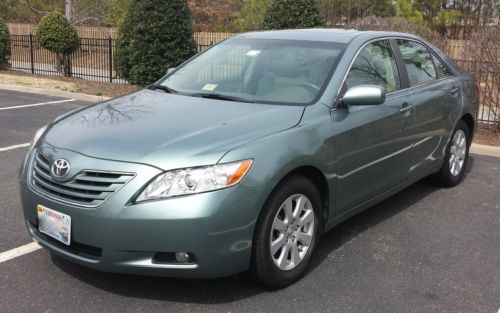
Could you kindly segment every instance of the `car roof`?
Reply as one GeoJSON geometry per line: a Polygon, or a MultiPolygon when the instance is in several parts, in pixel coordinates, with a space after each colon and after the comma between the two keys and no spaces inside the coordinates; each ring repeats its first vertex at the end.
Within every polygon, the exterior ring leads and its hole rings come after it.
{"type": "Polygon", "coordinates": [[[299,40],[317,41],[343,43],[348,43],[357,37],[362,36],[369,40],[369,39],[381,37],[406,37],[417,38],[416,36],[404,33],[381,31],[361,31],[353,29],[315,28],[311,29],[304,29],[282,30],[260,31],[244,33],[238,35],[233,38],[267,39],[299,40]]]}

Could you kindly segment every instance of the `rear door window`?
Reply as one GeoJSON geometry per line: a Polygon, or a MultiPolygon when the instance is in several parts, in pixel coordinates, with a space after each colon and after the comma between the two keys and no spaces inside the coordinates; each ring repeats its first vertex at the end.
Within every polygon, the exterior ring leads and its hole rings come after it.
{"type": "Polygon", "coordinates": [[[397,42],[405,64],[408,74],[411,87],[431,81],[436,80],[438,76],[433,62],[432,56],[425,46],[414,41],[398,39],[397,42]]]}

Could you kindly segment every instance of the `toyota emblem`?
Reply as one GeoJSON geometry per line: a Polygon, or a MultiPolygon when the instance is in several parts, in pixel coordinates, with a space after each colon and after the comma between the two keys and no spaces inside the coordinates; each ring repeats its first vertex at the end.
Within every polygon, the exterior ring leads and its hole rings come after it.
{"type": "Polygon", "coordinates": [[[70,165],[68,161],[64,159],[58,159],[53,162],[53,164],[51,168],[52,175],[58,178],[61,178],[65,176],[69,173],[70,169],[70,165]]]}

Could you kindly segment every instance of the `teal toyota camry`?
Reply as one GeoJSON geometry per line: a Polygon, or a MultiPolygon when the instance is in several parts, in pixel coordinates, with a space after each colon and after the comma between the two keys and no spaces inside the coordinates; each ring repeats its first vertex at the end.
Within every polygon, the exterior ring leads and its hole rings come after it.
{"type": "Polygon", "coordinates": [[[474,133],[476,112],[479,104],[478,87],[473,78],[433,45],[415,36],[399,33],[325,29],[309,29],[247,33],[231,38],[202,52],[175,69],[170,69],[162,79],[142,91],[65,114],[38,131],[24,160],[19,175],[21,199],[27,228],[33,239],[53,254],[97,270],[144,275],[201,278],[212,278],[242,273],[268,286],[281,287],[294,282],[304,274],[317,247],[320,235],[346,219],[427,176],[447,187],[455,186],[463,180],[467,169],[469,147],[474,133]]]}

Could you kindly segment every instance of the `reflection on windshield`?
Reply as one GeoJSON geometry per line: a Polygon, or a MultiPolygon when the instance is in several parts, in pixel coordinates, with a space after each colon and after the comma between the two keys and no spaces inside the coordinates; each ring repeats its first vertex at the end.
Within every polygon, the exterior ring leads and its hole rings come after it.
{"type": "Polygon", "coordinates": [[[327,83],[344,47],[344,44],[322,42],[287,40],[274,40],[233,38],[213,47],[180,68],[160,83],[183,93],[200,95],[200,93],[220,96],[228,96],[250,102],[305,104],[310,103],[319,95],[323,87],[327,83]]]}

